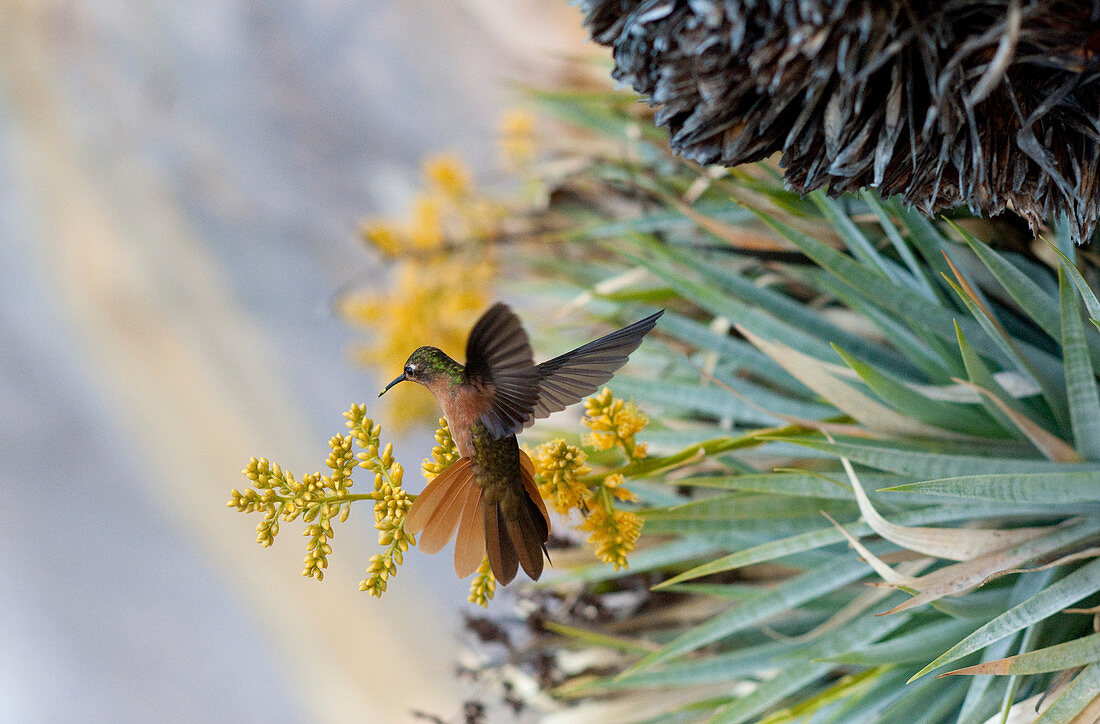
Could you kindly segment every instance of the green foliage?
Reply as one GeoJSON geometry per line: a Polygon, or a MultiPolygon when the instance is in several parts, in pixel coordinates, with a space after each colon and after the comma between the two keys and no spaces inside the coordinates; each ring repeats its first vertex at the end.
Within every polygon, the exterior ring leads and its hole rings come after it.
{"type": "Polygon", "coordinates": [[[931,220],[871,193],[831,200],[818,192],[800,200],[782,189],[768,167],[710,173],[669,156],[660,138],[634,132],[628,105],[563,94],[542,96],[553,112],[622,150],[585,159],[584,169],[559,183],[554,218],[571,220],[552,255],[570,263],[531,263],[556,280],[549,295],[582,295],[597,313],[633,319],[638,304],[667,306],[658,334],[616,387],[651,415],[650,458],[628,469],[644,503],[645,529],[627,572],[592,566],[560,571],[537,585],[544,632],[537,651],[583,646],[604,651],[599,668],[559,667],[554,693],[571,706],[605,706],[617,697],[637,703],[634,718],[677,721],[980,722],[1054,686],[1043,722],[1068,722],[1100,694],[1099,653],[1090,617],[1064,609],[1100,604],[1100,404],[1096,376],[1100,358],[1095,273],[1037,242],[1016,251],[997,250],[979,239],[1004,236],[1004,228],[978,219],[931,220]],[[982,670],[1000,674],[935,678],[924,674],[1005,659],[982,670]],[[602,615],[590,620],[562,602],[575,600],[579,584],[602,615]],[[645,494],[647,483],[668,493],[662,503],[645,494]]]}

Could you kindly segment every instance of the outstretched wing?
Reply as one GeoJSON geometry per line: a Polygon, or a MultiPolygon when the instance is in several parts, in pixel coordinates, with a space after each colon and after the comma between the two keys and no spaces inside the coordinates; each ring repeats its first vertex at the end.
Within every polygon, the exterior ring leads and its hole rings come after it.
{"type": "Polygon", "coordinates": [[[539,375],[533,361],[530,344],[517,316],[504,303],[497,303],[482,315],[470,333],[466,350],[465,381],[480,386],[491,395],[488,407],[480,418],[492,437],[497,439],[518,433],[531,420],[539,394],[539,375]]]}
{"type": "Polygon", "coordinates": [[[610,380],[614,373],[626,363],[630,354],[637,349],[645,335],[653,329],[658,319],[665,312],[662,310],[648,317],[548,361],[537,365],[538,383],[538,397],[533,409],[533,416],[524,422],[524,426],[529,426],[534,420],[564,409],[597,391],[599,386],[610,380]]]}

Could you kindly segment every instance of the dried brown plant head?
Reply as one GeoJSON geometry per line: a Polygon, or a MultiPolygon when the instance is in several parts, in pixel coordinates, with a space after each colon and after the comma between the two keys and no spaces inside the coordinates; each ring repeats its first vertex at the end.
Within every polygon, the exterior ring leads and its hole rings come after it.
{"type": "Polygon", "coordinates": [[[593,39],[614,49],[614,75],[658,106],[657,124],[668,126],[672,148],[700,164],[738,165],[781,153],[788,186],[801,193],[828,186],[832,194],[873,186],[884,196],[899,195],[928,213],[965,204],[983,216],[1014,209],[1036,229],[1041,221],[1064,216],[1077,243],[1090,239],[1098,217],[1097,174],[1100,144],[1100,1],[1021,0],[876,1],[861,0],[583,0],[593,39]]]}

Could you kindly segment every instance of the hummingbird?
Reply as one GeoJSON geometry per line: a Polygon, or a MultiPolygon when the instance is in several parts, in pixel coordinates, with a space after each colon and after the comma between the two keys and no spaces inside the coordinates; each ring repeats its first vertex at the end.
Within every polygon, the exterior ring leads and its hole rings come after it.
{"type": "Polygon", "coordinates": [[[441,405],[460,457],[432,480],[407,511],[405,531],[420,535],[419,547],[427,553],[436,553],[455,536],[454,569],[461,579],[478,569],[487,554],[494,577],[504,585],[513,580],[520,565],[533,581],[542,574],[550,525],[548,513],[534,481],[534,466],[528,455],[518,447],[516,435],[538,419],[577,403],[607,382],[654,327],[664,310],[541,364],[535,364],[529,340],[516,314],[506,304],[496,303],[478,319],[468,337],[464,366],[436,347],[424,346],[415,350],[405,363],[403,372],[379,393],[379,397],[399,382],[410,381],[426,386],[441,405]]]}

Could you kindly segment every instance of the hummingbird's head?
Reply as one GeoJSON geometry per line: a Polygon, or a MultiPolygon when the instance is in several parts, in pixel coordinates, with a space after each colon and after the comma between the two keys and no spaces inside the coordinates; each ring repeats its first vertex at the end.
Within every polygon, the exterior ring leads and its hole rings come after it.
{"type": "Polygon", "coordinates": [[[427,346],[419,348],[412,353],[404,365],[403,373],[392,381],[380,392],[379,397],[399,382],[411,381],[428,386],[440,375],[448,373],[456,363],[438,348],[427,346]]]}

